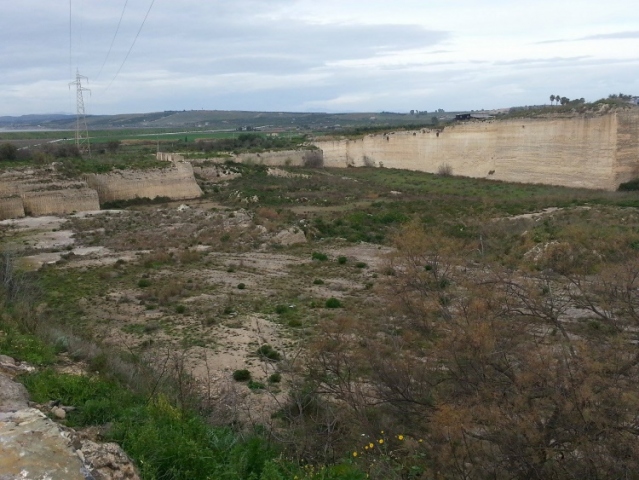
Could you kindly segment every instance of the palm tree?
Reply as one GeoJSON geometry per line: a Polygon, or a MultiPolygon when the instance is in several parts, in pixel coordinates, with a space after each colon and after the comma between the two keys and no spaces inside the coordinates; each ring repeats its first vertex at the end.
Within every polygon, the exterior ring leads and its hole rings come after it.
{"type": "Polygon", "coordinates": [[[554,103],[555,99],[556,98],[554,94],[552,95],[550,95],[551,106],[554,103]]]}

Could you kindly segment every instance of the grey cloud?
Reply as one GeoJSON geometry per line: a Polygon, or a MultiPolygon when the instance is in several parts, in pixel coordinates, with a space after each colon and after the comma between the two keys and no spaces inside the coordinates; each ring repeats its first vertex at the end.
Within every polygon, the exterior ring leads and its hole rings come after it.
{"type": "Polygon", "coordinates": [[[187,73],[193,75],[216,75],[224,73],[254,73],[284,75],[308,72],[342,60],[366,59],[391,52],[436,45],[448,37],[446,32],[432,31],[413,25],[320,25],[298,22],[285,24],[229,24],[210,26],[211,33],[206,35],[185,31],[175,31],[171,34],[141,40],[138,51],[132,55],[129,67],[152,68],[153,64],[160,65],[176,74],[187,73]]]}
{"type": "Polygon", "coordinates": [[[589,56],[578,56],[572,57],[545,59],[525,59],[508,62],[495,62],[494,65],[517,66],[519,70],[538,69],[586,68],[591,67],[601,67],[613,65],[621,65],[625,64],[632,65],[637,65],[639,58],[621,59],[618,58],[604,59],[593,58],[589,56]]]}
{"type": "Polygon", "coordinates": [[[624,32],[618,32],[607,34],[599,34],[587,36],[577,39],[580,40],[588,40],[611,39],[639,39],[639,31],[626,31],[624,32]]]}
{"type": "Polygon", "coordinates": [[[622,32],[617,32],[605,34],[595,34],[581,37],[573,39],[556,39],[537,42],[535,44],[550,44],[557,43],[576,42],[594,40],[607,40],[630,39],[639,39],[639,31],[620,31],[622,32]]]}
{"type": "Polygon", "coordinates": [[[556,57],[546,58],[524,59],[519,59],[508,61],[502,61],[494,62],[494,65],[542,65],[540,64],[549,65],[553,65],[569,63],[574,63],[591,57],[587,56],[576,56],[574,57],[556,57]]]}

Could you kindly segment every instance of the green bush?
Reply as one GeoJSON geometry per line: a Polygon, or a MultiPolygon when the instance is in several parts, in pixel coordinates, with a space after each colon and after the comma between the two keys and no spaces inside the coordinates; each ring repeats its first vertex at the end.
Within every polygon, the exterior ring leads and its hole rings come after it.
{"type": "Polygon", "coordinates": [[[281,357],[280,353],[275,350],[274,348],[267,344],[265,344],[258,348],[257,353],[260,357],[264,357],[270,360],[275,361],[280,361],[281,357]]]}
{"type": "Polygon", "coordinates": [[[254,390],[262,390],[266,388],[265,384],[262,383],[257,381],[251,380],[250,379],[247,385],[249,389],[254,390]]]}
{"type": "Polygon", "coordinates": [[[232,375],[234,380],[239,381],[246,381],[250,380],[251,376],[250,372],[248,370],[244,369],[239,369],[241,370],[235,370],[232,375]]]}
{"type": "Polygon", "coordinates": [[[237,286],[238,289],[242,290],[246,288],[246,285],[243,283],[239,283],[237,286]]]}
{"type": "Polygon", "coordinates": [[[368,268],[368,265],[364,262],[358,262],[355,264],[356,268],[362,269],[367,268],[368,268]]]}
{"type": "Polygon", "coordinates": [[[149,287],[151,285],[151,281],[149,279],[145,278],[141,278],[138,282],[138,287],[143,288],[149,287]]]}
{"type": "Polygon", "coordinates": [[[186,311],[186,306],[181,304],[180,304],[175,307],[175,309],[176,313],[180,314],[184,314],[186,311]]]}
{"type": "Polygon", "coordinates": [[[277,383],[281,382],[281,375],[279,372],[275,372],[269,376],[268,381],[271,383],[277,383]]]}
{"type": "Polygon", "coordinates": [[[331,309],[340,308],[343,306],[342,305],[341,301],[333,297],[332,297],[325,301],[325,307],[331,309]]]}
{"type": "Polygon", "coordinates": [[[322,261],[326,261],[328,260],[328,256],[325,254],[321,252],[312,252],[312,254],[311,256],[313,260],[322,261]]]}
{"type": "Polygon", "coordinates": [[[318,285],[323,285],[325,282],[321,279],[314,279],[313,284],[318,285]]]}
{"type": "Polygon", "coordinates": [[[346,256],[339,256],[337,262],[341,265],[346,264],[348,259],[347,258],[346,256]]]}

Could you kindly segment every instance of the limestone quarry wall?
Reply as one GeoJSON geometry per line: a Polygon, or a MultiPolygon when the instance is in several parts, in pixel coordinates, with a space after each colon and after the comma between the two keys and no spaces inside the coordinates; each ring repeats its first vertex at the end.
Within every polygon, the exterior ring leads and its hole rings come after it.
{"type": "Polygon", "coordinates": [[[258,153],[246,153],[237,155],[235,161],[242,163],[249,163],[270,166],[305,166],[310,159],[322,155],[321,151],[313,150],[289,150],[285,151],[278,151],[258,153]]]}
{"type": "Polygon", "coordinates": [[[18,169],[5,172],[0,175],[0,219],[18,218],[27,215],[47,215],[64,214],[81,211],[97,210],[100,208],[96,191],[88,188],[86,183],[81,181],[70,181],[58,175],[53,167],[43,169],[18,169]]]}
{"type": "Polygon", "coordinates": [[[54,168],[44,169],[18,169],[0,174],[0,220],[22,217],[26,215],[54,215],[85,211],[100,210],[100,203],[146,197],[152,199],[159,196],[179,200],[200,197],[203,193],[196,182],[191,164],[180,161],[181,157],[177,155],[166,154],[169,167],[162,169],[139,171],[120,171],[116,173],[87,175],[83,181],[71,181],[58,174],[54,168]]]}
{"type": "Polygon", "coordinates": [[[24,206],[22,198],[15,196],[17,197],[10,197],[0,198],[0,220],[15,218],[20,218],[25,216],[24,206]]]}
{"type": "Polygon", "coordinates": [[[72,188],[70,189],[38,191],[30,191],[22,193],[22,200],[24,207],[24,213],[34,216],[57,214],[66,214],[76,212],[98,210],[100,209],[97,191],[89,188],[72,188]]]}
{"type": "Polygon", "coordinates": [[[92,174],[86,175],[85,180],[90,187],[96,190],[99,197],[100,203],[122,200],[128,200],[138,198],[148,198],[165,197],[175,200],[189,199],[201,196],[202,192],[195,179],[191,164],[178,162],[165,169],[161,169],[138,171],[123,171],[105,174],[92,174]]]}
{"type": "Polygon", "coordinates": [[[324,166],[335,167],[358,166],[380,166],[437,173],[442,166],[449,166],[455,175],[481,177],[514,182],[538,183],[587,188],[614,190],[621,183],[639,176],[639,113],[635,109],[603,115],[560,118],[495,120],[462,122],[440,129],[425,129],[417,131],[372,135],[356,140],[319,141],[314,144],[324,152],[324,166]]]}
{"type": "Polygon", "coordinates": [[[312,149],[306,150],[296,150],[274,151],[255,153],[244,153],[236,155],[224,157],[214,157],[203,160],[193,160],[193,162],[211,161],[217,163],[223,163],[229,160],[239,163],[270,166],[322,166],[323,160],[323,155],[322,150],[312,149]]]}

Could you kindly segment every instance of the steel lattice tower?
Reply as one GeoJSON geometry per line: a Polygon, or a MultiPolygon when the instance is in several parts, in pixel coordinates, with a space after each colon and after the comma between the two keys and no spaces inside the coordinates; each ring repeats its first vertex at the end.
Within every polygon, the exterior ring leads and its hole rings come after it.
{"type": "Polygon", "coordinates": [[[83,91],[90,91],[89,89],[82,86],[82,79],[85,79],[88,83],[88,78],[79,74],[79,72],[76,72],[76,80],[69,83],[69,87],[75,86],[76,90],[77,107],[76,118],[75,145],[81,153],[87,153],[90,158],[91,154],[90,147],[90,142],[86,120],[83,95],[83,91]]]}

